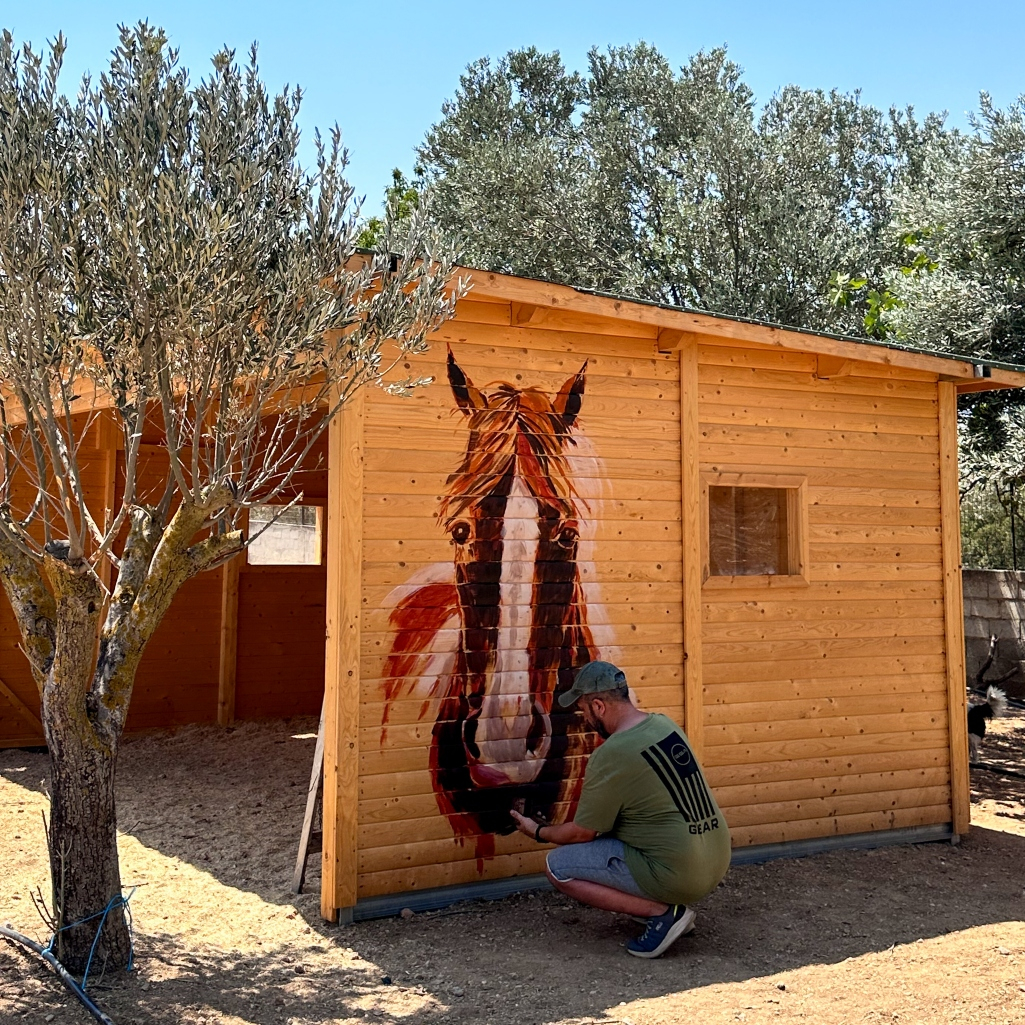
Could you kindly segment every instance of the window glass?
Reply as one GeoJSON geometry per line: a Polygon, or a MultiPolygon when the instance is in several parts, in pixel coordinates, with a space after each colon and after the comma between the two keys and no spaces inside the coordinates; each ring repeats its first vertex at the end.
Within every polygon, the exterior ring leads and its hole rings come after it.
{"type": "Polygon", "coordinates": [[[709,486],[709,572],[711,576],[770,575],[790,573],[790,554],[788,550],[788,490],[783,488],[709,486]]]}
{"type": "Polygon", "coordinates": [[[249,512],[249,536],[254,538],[247,551],[249,565],[319,565],[321,561],[321,532],[322,508],[314,506],[293,506],[281,512],[280,507],[268,505],[253,505],[249,512]]]}

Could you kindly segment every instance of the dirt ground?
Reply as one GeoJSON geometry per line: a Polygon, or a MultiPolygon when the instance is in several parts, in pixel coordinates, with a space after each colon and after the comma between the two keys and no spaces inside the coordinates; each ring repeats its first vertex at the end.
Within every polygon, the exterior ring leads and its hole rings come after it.
{"type": "MultiPolygon", "coordinates": [[[[1025,780],[973,770],[973,828],[965,842],[848,852],[732,869],[724,885],[699,906],[698,929],[657,962],[628,957],[622,945],[639,927],[624,918],[582,908],[552,892],[525,893],[499,902],[462,904],[446,911],[337,927],[319,920],[315,866],[305,895],[296,899],[288,890],[314,740],[315,722],[306,719],[243,725],[230,732],[204,727],[131,739],[124,746],[119,775],[122,867],[125,886],[132,886],[137,965],[132,974],[101,978],[90,991],[118,1025],[334,1025],[357,1022],[433,1025],[437,1023],[658,1025],[677,1022],[936,1023],[1025,1023],[1025,780]]],[[[40,811],[45,807],[46,758],[40,753],[0,750],[0,920],[46,940],[29,892],[48,885],[40,811]]],[[[0,942],[0,1021],[81,1024],[92,1021],[39,963],[0,942]]],[[[1025,718],[1007,718],[986,739],[983,761],[1025,772],[1025,718]]]]}

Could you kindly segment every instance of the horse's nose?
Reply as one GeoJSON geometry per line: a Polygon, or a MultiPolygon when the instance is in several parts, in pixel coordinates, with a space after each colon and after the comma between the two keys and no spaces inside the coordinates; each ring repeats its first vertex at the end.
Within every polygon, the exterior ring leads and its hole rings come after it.
{"type": "Polygon", "coordinates": [[[534,780],[543,767],[551,746],[551,720],[538,701],[523,696],[517,703],[519,707],[500,714],[501,702],[486,698],[480,710],[469,710],[462,724],[462,740],[471,776],[476,786],[486,787],[528,783],[534,780]]]}

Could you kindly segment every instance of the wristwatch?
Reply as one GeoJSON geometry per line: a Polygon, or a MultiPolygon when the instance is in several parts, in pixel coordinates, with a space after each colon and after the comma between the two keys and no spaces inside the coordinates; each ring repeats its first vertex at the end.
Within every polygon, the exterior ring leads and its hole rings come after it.
{"type": "Polygon", "coordinates": [[[534,838],[537,843],[544,843],[540,836],[540,832],[543,827],[546,823],[539,823],[536,827],[534,835],[534,838]]]}

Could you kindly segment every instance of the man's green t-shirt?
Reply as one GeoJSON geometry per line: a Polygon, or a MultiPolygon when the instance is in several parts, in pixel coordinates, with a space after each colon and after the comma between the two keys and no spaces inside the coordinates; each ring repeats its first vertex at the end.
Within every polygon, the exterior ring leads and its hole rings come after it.
{"type": "Polygon", "coordinates": [[[574,821],[582,827],[615,837],[625,843],[626,863],[639,886],[654,899],[685,904],[699,900],[713,890],[725,875],[730,863],[730,837],[725,821],[682,731],[668,716],[651,713],[645,720],[624,731],[613,734],[591,754],[586,767],[582,791],[574,821]]]}

